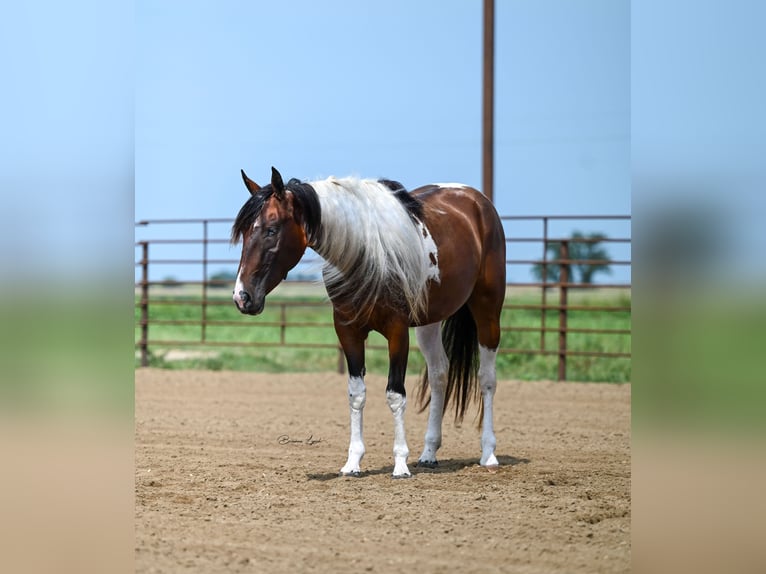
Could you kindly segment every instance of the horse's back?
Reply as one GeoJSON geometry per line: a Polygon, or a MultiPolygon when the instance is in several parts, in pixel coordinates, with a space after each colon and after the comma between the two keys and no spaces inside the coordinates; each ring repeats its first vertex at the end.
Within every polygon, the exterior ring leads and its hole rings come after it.
{"type": "Polygon", "coordinates": [[[498,252],[505,259],[505,237],[501,221],[491,201],[483,194],[474,188],[460,184],[432,184],[412,190],[412,195],[421,200],[424,206],[424,222],[433,235],[438,245],[443,245],[452,249],[458,243],[468,243],[467,247],[472,247],[476,256],[483,258],[498,252]]]}
{"type": "Polygon", "coordinates": [[[504,247],[504,235],[500,219],[493,204],[486,196],[476,189],[466,185],[454,183],[432,184],[415,189],[411,193],[423,202],[426,212],[425,216],[427,225],[438,227],[440,222],[450,225],[456,224],[458,219],[464,219],[473,227],[484,233],[490,241],[496,241],[502,236],[502,242],[504,247]]]}

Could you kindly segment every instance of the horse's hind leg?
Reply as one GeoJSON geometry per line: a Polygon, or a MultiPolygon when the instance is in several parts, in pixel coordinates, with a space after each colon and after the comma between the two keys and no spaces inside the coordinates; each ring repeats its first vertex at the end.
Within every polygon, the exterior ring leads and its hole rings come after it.
{"type": "Polygon", "coordinates": [[[479,372],[479,382],[482,396],[483,406],[482,432],[481,441],[482,455],[480,461],[480,465],[491,468],[499,465],[495,455],[496,441],[493,426],[493,401],[496,388],[496,346],[494,349],[486,347],[480,343],[479,348],[480,359],[479,372]]]}
{"type": "Polygon", "coordinates": [[[426,361],[430,391],[430,400],[428,424],[425,436],[425,444],[423,452],[418,461],[418,466],[433,467],[437,464],[436,452],[441,447],[443,413],[444,409],[445,391],[447,380],[448,360],[441,339],[441,323],[435,323],[415,328],[415,332],[419,347],[426,361]]]}
{"type": "Polygon", "coordinates": [[[481,465],[490,468],[498,466],[498,462],[495,455],[496,441],[493,424],[493,403],[496,387],[496,357],[500,339],[500,312],[492,313],[482,312],[478,309],[472,311],[476,322],[479,346],[479,384],[482,397],[482,411],[483,409],[481,443],[482,453],[480,461],[481,465]]]}

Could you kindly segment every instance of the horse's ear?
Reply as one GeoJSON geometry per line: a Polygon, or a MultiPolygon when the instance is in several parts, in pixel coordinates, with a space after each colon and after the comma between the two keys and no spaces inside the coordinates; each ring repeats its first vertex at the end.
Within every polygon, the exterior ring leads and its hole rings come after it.
{"type": "Polygon", "coordinates": [[[244,171],[245,170],[241,170],[241,174],[244,182],[251,195],[253,195],[261,189],[259,185],[255,182],[248,178],[244,171]]]}
{"type": "Polygon", "coordinates": [[[276,168],[272,166],[272,173],[271,184],[274,190],[274,194],[279,201],[283,201],[285,197],[285,190],[283,181],[280,173],[276,168]]]}

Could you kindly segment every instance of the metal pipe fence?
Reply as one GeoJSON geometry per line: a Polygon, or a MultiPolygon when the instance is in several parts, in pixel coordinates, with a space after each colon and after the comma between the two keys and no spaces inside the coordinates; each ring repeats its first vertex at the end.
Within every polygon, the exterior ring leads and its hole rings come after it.
{"type": "MultiPolygon", "coordinates": [[[[556,356],[558,380],[567,380],[568,357],[588,357],[604,360],[631,360],[629,345],[617,351],[572,346],[572,335],[629,338],[632,328],[613,328],[572,325],[571,317],[597,313],[630,315],[630,215],[550,215],[542,216],[503,216],[507,245],[508,294],[503,310],[500,354],[556,356]],[[574,270],[590,268],[617,270],[622,280],[584,283],[574,276],[574,270]],[[571,234],[571,227],[574,223],[612,227],[618,231],[608,236],[584,236],[571,234]],[[593,257],[593,251],[586,251],[586,256],[575,257],[587,245],[615,247],[621,252],[618,257],[593,257]],[[513,345],[515,334],[538,333],[537,344],[513,345]],[[596,302],[583,296],[588,293],[604,293],[609,291],[627,294],[622,298],[600,296],[596,302]],[[530,314],[540,314],[535,325],[529,326],[530,314]]],[[[239,262],[239,248],[235,259],[230,252],[222,252],[230,241],[210,229],[225,225],[227,231],[233,220],[221,218],[202,219],[161,219],[136,222],[136,267],[137,347],[141,366],[148,366],[151,349],[203,346],[216,347],[285,347],[335,350],[338,354],[338,371],[344,371],[345,362],[338,343],[289,341],[288,332],[308,328],[333,329],[328,301],[272,300],[269,305],[279,309],[277,320],[258,318],[258,326],[279,328],[278,341],[258,342],[239,340],[217,340],[210,336],[210,327],[253,327],[253,323],[244,321],[233,308],[228,292],[220,289],[234,284],[231,278],[210,278],[211,265],[223,265],[234,272],[239,262]],[[172,319],[152,318],[151,309],[166,305],[197,308],[200,314],[195,318],[172,319]],[[199,327],[199,338],[151,338],[152,326],[199,327]],[[289,316],[297,309],[328,309],[327,320],[294,320],[289,316]],[[232,306],[232,320],[211,319],[210,309],[222,305],[232,306]],[[186,269],[197,268],[181,280],[156,277],[168,270],[186,269]],[[169,288],[198,288],[197,294],[168,295],[169,288]]],[[[322,261],[310,251],[298,266],[312,266],[322,261]]],[[[386,349],[380,345],[368,344],[369,349],[386,349]]]]}
{"type": "Polygon", "coordinates": [[[540,327],[510,326],[501,327],[503,332],[539,332],[539,345],[535,348],[517,348],[500,346],[499,353],[550,355],[557,356],[557,380],[567,380],[567,357],[596,357],[606,359],[631,359],[630,350],[620,351],[607,351],[571,348],[568,334],[580,334],[618,336],[630,336],[631,329],[569,327],[570,312],[601,313],[631,313],[631,303],[610,304],[569,304],[570,294],[598,290],[620,290],[630,292],[631,284],[629,278],[623,281],[607,283],[591,283],[575,282],[571,275],[572,265],[591,266],[606,265],[610,267],[626,268],[628,278],[632,261],[629,255],[621,258],[594,259],[590,258],[570,258],[570,251],[573,245],[608,244],[621,247],[624,252],[629,252],[631,242],[629,228],[631,217],[627,215],[542,215],[538,216],[504,216],[500,218],[506,223],[508,253],[515,253],[518,245],[531,244],[543,249],[538,258],[511,258],[506,260],[507,266],[539,266],[540,279],[534,282],[509,280],[508,285],[514,287],[536,288],[540,290],[540,304],[518,304],[506,301],[504,313],[513,310],[540,311],[540,327]],[[575,236],[551,235],[551,227],[575,222],[601,225],[619,223],[619,236],[575,236]],[[532,222],[541,228],[541,236],[515,236],[507,230],[517,222],[532,222]],[[551,350],[546,343],[546,334],[557,334],[557,348],[551,350]],[[549,327],[546,320],[548,311],[557,313],[557,326],[549,327]],[[556,303],[549,303],[549,296],[555,292],[558,298],[556,303]],[[552,280],[549,274],[550,269],[556,269],[558,276],[552,280]],[[551,259],[552,246],[556,257],[551,259]]]}

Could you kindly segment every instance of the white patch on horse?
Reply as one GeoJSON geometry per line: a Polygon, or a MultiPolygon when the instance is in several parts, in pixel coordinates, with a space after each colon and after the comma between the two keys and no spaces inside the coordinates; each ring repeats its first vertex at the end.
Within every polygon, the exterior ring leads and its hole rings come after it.
{"type": "Polygon", "coordinates": [[[366,387],[362,377],[349,377],[348,384],[350,415],[350,440],[348,452],[348,458],[346,464],[341,468],[340,473],[346,475],[355,475],[361,472],[360,464],[365,452],[365,447],[363,439],[363,411],[366,401],[366,387]]]}
{"type": "Polygon", "coordinates": [[[426,361],[428,372],[428,381],[430,389],[430,399],[428,422],[424,442],[424,449],[419,459],[418,463],[428,466],[434,466],[437,462],[436,454],[441,445],[442,439],[442,426],[446,386],[449,361],[443,346],[441,336],[441,323],[434,323],[414,328],[419,347],[426,361]]]}
{"type": "Polygon", "coordinates": [[[452,189],[465,188],[469,187],[468,185],[461,183],[436,183],[432,185],[434,185],[441,188],[447,188],[452,189]]]}
{"type": "Polygon", "coordinates": [[[399,393],[388,391],[386,394],[389,407],[394,417],[394,463],[393,478],[400,478],[411,477],[411,475],[406,462],[409,452],[406,440],[404,424],[404,415],[406,407],[406,397],[399,393]]]}
{"type": "Polygon", "coordinates": [[[496,388],[496,370],[495,365],[497,351],[492,349],[479,345],[479,370],[478,375],[484,410],[481,441],[482,453],[480,464],[486,467],[495,467],[499,464],[495,455],[496,439],[493,428],[493,400],[496,388]]]}
{"type": "Polygon", "coordinates": [[[386,297],[392,284],[398,285],[413,318],[425,313],[427,302],[427,283],[431,271],[422,254],[412,246],[423,240],[419,229],[413,225],[410,214],[387,186],[376,180],[332,177],[325,180],[309,182],[317,194],[321,207],[322,229],[314,250],[326,261],[323,274],[325,285],[331,298],[346,299],[348,308],[357,310],[353,320],[368,315],[379,301],[386,297]]]}
{"type": "Polygon", "coordinates": [[[438,248],[430,232],[424,223],[419,221],[418,226],[419,235],[422,241],[423,254],[428,273],[427,278],[437,283],[440,283],[440,272],[438,264],[438,248]]]}

